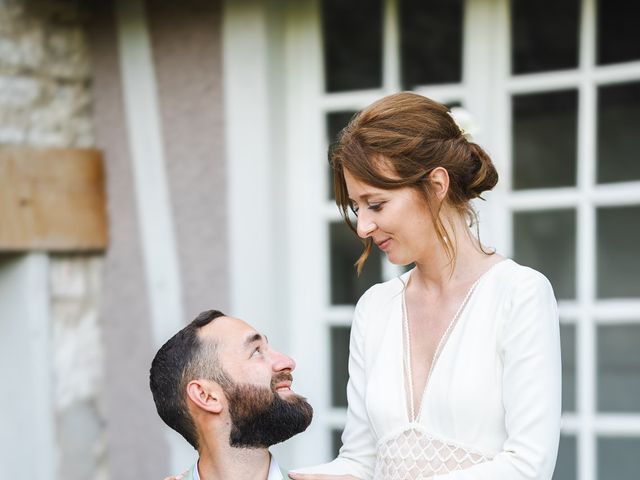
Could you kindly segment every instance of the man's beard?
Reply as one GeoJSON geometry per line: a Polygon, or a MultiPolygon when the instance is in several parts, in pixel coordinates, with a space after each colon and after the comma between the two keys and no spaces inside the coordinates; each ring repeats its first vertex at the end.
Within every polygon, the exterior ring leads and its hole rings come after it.
{"type": "Polygon", "coordinates": [[[280,382],[291,379],[291,375],[284,373],[273,377],[270,388],[247,384],[233,383],[225,389],[229,404],[229,408],[232,425],[229,439],[231,447],[256,448],[265,448],[284,441],[305,430],[312,420],[313,410],[305,398],[295,394],[290,394],[288,399],[282,399],[275,389],[275,385],[280,382]]]}

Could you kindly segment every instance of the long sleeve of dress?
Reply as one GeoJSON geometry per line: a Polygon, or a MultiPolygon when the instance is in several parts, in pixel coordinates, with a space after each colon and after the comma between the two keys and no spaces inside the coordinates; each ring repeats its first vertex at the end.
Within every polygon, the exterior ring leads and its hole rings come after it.
{"type": "Polygon", "coordinates": [[[366,320],[366,306],[369,291],[363,295],[356,306],[351,330],[349,364],[348,363],[349,377],[347,388],[348,409],[346,422],[342,437],[343,445],[336,459],[326,464],[294,470],[300,473],[337,474],[349,474],[361,479],[368,479],[372,478],[375,462],[376,448],[375,441],[367,413],[365,403],[366,380],[364,360],[364,351],[366,320]]]}
{"type": "Polygon", "coordinates": [[[558,448],[561,407],[561,364],[557,307],[551,286],[544,276],[528,269],[528,274],[520,276],[514,287],[510,313],[505,319],[500,340],[500,352],[503,362],[503,400],[507,438],[504,443],[503,450],[490,461],[462,470],[434,477],[441,480],[548,480],[552,478],[558,448]]]}

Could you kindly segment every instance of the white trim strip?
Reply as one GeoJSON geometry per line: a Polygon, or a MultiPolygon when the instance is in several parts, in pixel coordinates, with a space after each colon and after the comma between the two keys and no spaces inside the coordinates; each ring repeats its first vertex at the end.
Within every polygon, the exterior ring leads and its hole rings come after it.
{"type": "Polygon", "coordinates": [[[453,102],[461,102],[462,104],[466,104],[466,88],[464,84],[460,83],[454,84],[439,85],[423,86],[414,87],[413,91],[421,95],[425,96],[441,103],[446,104],[453,102]]]}
{"type": "Polygon", "coordinates": [[[622,414],[618,415],[614,414],[608,414],[604,415],[597,415],[594,422],[594,433],[600,436],[632,436],[636,437],[640,436],[640,414],[622,414]]]}
{"type": "Polygon", "coordinates": [[[38,458],[34,465],[35,478],[42,479],[55,478],[56,464],[55,416],[53,407],[54,387],[50,367],[53,356],[51,341],[52,329],[50,312],[49,265],[49,256],[45,253],[40,252],[29,254],[22,260],[25,278],[24,290],[28,297],[24,304],[27,312],[26,320],[28,325],[30,352],[34,367],[34,376],[30,379],[38,388],[37,402],[38,408],[31,412],[37,428],[33,433],[33,443],[29,446],[34,452],[38,452],[38,458]]]}
{"type": "Polygon", "coordinates": [[[512,77],[507,81],[507,92],[513,94],[536,93],[572,89],[577,89],[584,78],[584,74],[578,70],[570,70],[568,71],[559,71],[520,75],[512,77]]]}
{"type": "MultiPolygon", "coordinates": [[[[602,414],[594,416],[593,431],[594,436],[601,437],[640,437],[640,414],[602,414]]],[[[562,415],[561,424],[561,428],[562,434],[569,435],[577,435],[581,428],[582,420],[580,416],[573,413],[568,413],[562,415]]]]}
{"type": "Polygon", "coordinates": [[[640,299],[616,299],[614,300],[600,300],[595,302],[592,308],[592,313],[597,323],[615,324],[616,323],[633,323],[640,322],[640,299]]]}
{"type": "Polygon", "coordinates": [[[514,191],[507,197],[508,207],[515,211],[522,210],[534,210],[557,209],[573,207],[577,207],[583,195],[578,189],[573,187],[569,188],[542,189],[534,190],[514,191]]]}
{"type": "Polygon", "coordinates": [[[382,89],[371,89],[369,90],[362,90],[351,92],[344,92],[325,94],[320,96],[318,100],[320,108],[323,112],[358,111],[384,96],[387,93],[382,89]]]}
{"type": "Polygon", "coordinates": [[[398,0],[384,0],[383,23],[383,85],[386,92],[390,94],[401,90],[401,75],[400,71],[401,67],[401,60],[399,22],[399,9],[398,0]]]}
{"type": "Polygon", "coordinates": [[[577,323],[577,318],[581,315],[583,310],[578,303],[574,300],[559,300],[558,305],[559,315],[561,323],[577,323]]]}
{"type": "MultiPolygon", "coordinates": [[[[586,138],[585,145],[580,146],[583,160],[579,163],[579,176],[585,176],[580,181],[580,189],[573,187],[515,191],[508,196],[508,206],[514,210],[539,210],[578,207],[582,201],[597,207],[618,206],[632,206],[640,203],[640,181],[607,184],[593,185],[594,167],[594,158],[592,154],[587,153],[587,147],[592,143],[590,138],[586,138]]],[[[595,116],[583,121],[592,126],[595,116]]],[[[582,97],[587,97],[586,93],[582,97]]]]}
{"type": "Polygon", "coordinates": [[[507,83],[508,92],[514,94],[537,93],[570,89],[576,89],[584,82],[601,86],[605,85],[640,81],[640,62],[632,62],[628,63],[606,66],[601,66],[591,69],[586,67],[579,70],[556,71],[521,75],[510,77],[507,83]]]}
{"type": "Polygon", "coordinates": [[[324,422],[327,427],[333,429],[343,429],[345,425],[346,421],[346,408],[330,408],[326,413],[324,417],[324,422]]]}
{"type": "Polygon", "coordinates": [[[594,434],[596,382],[596,342],[593,318],[590,314],[594,297],[595,272],[593,267],[595,254],[595,212],[590,203],[590,197],[594,187],[595,155],[592,147],[595,137],[596,107],[593,87],[588,80],[595,56],[595,6],[591,0],[585,0],[582,5],[580,26],[580,67],[584,77],[580,85],[578,137],[578,186],[581,190],[578,212],[576,266],[577,299],[583,311],[580,317],[577,332],[577,406],[582,422],[578,438],[577,450],[578,456],[577,464],[578,477],[585,480],[593,480],[597,471],[596,444],[594,434]]]}
{"type": "Polygon", "coordinates": [[[327,394],[331,386],[328,368],[318,368],[318,359],[328,359],[329,330],[322,316],[329,298],[329,265],[324,254],[309,254],[328,251],[328,226],[320,216],[326,197],[326,183],[316,181],[326,175],[326,161],[319,160],[323,154],[325,117],[322,110],[348,110],[361,108],[382,95],[381,91],[370,91],[361,96],[348,94],[323,95],[322,33],[320,27],[320,0],[303,1],[287,0],[284,9],[284,45],[287,94],[285,100],[287,142],[285,154],[286,192],[285,212],[290,220],[286,226],[286,237],[288,241],[286,275],[292,288],[288,300],[289,331],[293,341],[291,351],[301,372],[316,370],[313,376],[300,375],[296,381],[300,389],[314,406],[318,423],[306,431],[303,437],[296,437],[290,441],[292,455],[298,464],[316,464],[326,460],[331,454],[330,438],[322,421],[330,407],[330,399],[327,394]],[[353,103],[357,96],[361,104],[353,103]]]}
{"type": "Polygon", "coordinates": [[[578,319],[587,315],[594,319],[597,324],[605,324],[609,325],[618,324],[629,324],[640,323],[640,299],[612,299],[602,300],[594,299],[588,306],[582,305],[577,300],[558,300],[559,314],[562,324],[574,324],[578,322],[578,319]]]}
{"type": "Polygon", "coordinates": [[[576,435],[580,428],[580,417],[573,413],[563,413],[561,420],[561,434],[576,435]]]}
{"type": "MultiPolygon", "coordinates": [[[[116,23],[127,127],[134,178],[136,201],[142,241],[142,253],[150,307],[153,342],[157,349],[183,326],[184,322],[180,274],[163,146],[151,44],[142,0],[118,0],[116,6],[116,23]]],[[[185,441],[176,441],[176,434],[167,427],[165,431],[171,457],[170,468],[175,472],[181,471],[193,461],[193,452],[185,441]]]]}
{"type": "Polygon", "coordinates": [[[52,328],[50,311],[49,270],[48,254],[39,252],[23,255],[9,255],[0,257],[0,376],[8,387],[7,392],[0,397],[0,464],[4,476],[11,478],[35,478],[45,480],[56,479],[58,449],[56,442],[54,379],[53,375],[52,328]],[[34,452],[38,457],[34,462],[34,452]]]}
{"type": "Polygon", "coordinates": [[[269,324],[276,307],[276,292],[264,287],[271,284],[276,266],[273,257],[276,252],[273,209],[276,200],[272,188],[277,188],[278,178],[272,172],[278,167],[271,157],[273,149],[270,125],[272,121],[269,103],[276,90],[269,91],[269,46],[267,13],[256,0],[240,2],[229,0],[224,3],[223,18],[223,52],[225,140],[227,173],[228,223],[231,311],[233,315],[247,320],[258,330],[268,331],[273,343],[278,344],[284,339],[279,338],[275,325],[269,324]],[[247,132],[252,138],[248,142],[247,132]]]}
{"type": "Polygon", "coordinates": [[[600,184],[594,187],[589,199],[597,206],[632,205],[636,205],[640,203],[640,181],[612,184],[600,184]]]}
{"type": "Polygon", "coordinates": [[[600,66],[594,69],[593,74],[593,79],[598,86],[619,83],[636,82],[640,81],[640,61],[632,62],[607,66],[600,66]]]}
{"type": "Polygon", "coordinates": [[[117,5],[117,28],[126,116],[133,167],[138,214],[141,231],[144,263],[152,317],[154,343],[158,348],[183,325],[183,319],[180,274],[176,249],[158,106],[156,85],[149,34],[146,23],[144,8],[141,0],[118,0],[117,5]]]}
{"type": "Polygon", "coordinates": [[[323,317],[326,321],[328,325],[333,326],[350,326],[352,321],[355,310],[355,307],[351,305],[336,305],[328,308],[324,313],[323,317]]]}
{"type": "Polygon", "coordinates": [[[631,62],[629,63],[598,67],[590,71],[574,70],[547,72],[522,75],[510,77],[507,83],[508,92],[512,94],[542,93],[543,92],[565,90],[578,88],[581,83],[586,82],[600,86],[623,83],[640,82],[640,62],[631,62]]]}
{"type": "Polygon", "coordinates": [[[326,220],[333,221],[342,219],[339,208],[336,204],[334,200],[328,200],[321,206],[321,213],[322,217],[326,220]]]}

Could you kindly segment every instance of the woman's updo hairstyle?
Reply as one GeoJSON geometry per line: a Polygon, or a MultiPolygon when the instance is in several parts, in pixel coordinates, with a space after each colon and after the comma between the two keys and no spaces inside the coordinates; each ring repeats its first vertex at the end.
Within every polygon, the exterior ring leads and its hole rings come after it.
{"type": "MultiPolygon", "coordinates": [[[[350,202],[343,173],[347,169],[355,178],[374,187],[389,190],[405,187],[415,188],[423,195],[432,217],[435,229],[452,263],[456,256],[454,242],[447,241],[447,234],[439,214],[439,206],[432,196],[428,174],[438,166],[447,170],[449,177],[449,187],[445,201],[469,219],[469,225],[477,224],[477,217],[469,201],[494,187],[498,180],[498,174],[490,158],[479,145],[467,140],[451,116],[447,107],[426,97],[411,92],[403,92],[384,97],[358,113],[340,133],[336,143],[330,147],[329,159],[333,169],[336,202],[347,224],[356,233],[356,229],[349,218],[350,202]]],[[[357,271],[361,271],[372,247],[372,242],[369,237],[365,242],[364,251],[356,263],[357,271]]]]}

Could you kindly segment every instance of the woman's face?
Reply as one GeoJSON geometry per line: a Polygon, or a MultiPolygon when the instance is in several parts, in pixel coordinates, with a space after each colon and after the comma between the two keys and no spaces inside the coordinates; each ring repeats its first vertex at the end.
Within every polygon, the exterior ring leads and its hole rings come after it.
{"type": "Polygon", "coordinates": [[[423,197],[414,189],[408,187],[392,190],[379,189],[356,179],[350,172],[345,170],[344,175],[347,188],[352,207],[357,216],[357,233],[362,238],[372,238],[373,242],[386,253],[390,263],[404,265],[418,261],[427,256],[437,244],[437,240],[430,213],[423,197]]]}

